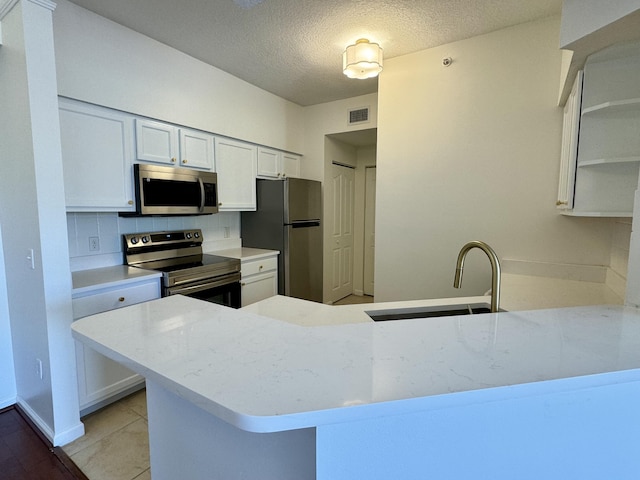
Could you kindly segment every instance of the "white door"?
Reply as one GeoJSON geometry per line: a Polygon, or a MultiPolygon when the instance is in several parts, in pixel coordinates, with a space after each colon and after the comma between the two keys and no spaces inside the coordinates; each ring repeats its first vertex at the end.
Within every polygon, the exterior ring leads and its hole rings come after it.
{"type": "Polygon", "coordinates": [[[353,242],[355,173],[354,169],[333,164],[332,173],[333,212],[332,237],[331,241],[332,269],[331,301],[334,302],[353,293],[353,242]]]}
{"type": "Polygon", "coordinates": [[[365,170],[365,214],[364,237],[364,269],[363,290],[365,295],[374,295],[374,270],[375,248],[375,202],[376,180],[376,167],[367,167],[365,170]]]}

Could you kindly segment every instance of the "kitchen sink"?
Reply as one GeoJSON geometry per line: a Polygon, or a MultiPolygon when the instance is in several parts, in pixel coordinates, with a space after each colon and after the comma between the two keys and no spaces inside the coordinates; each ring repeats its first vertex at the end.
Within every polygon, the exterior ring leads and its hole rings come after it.
{"type": "Polygon", "coordinates": [[[490,303],[474,303],[472,304],[440,305],[428,307],[421,307],[403,308],[369,311],[365,311],[373,321],[383,321],[422,318],[476,314],[491,313],[490,303]]]}

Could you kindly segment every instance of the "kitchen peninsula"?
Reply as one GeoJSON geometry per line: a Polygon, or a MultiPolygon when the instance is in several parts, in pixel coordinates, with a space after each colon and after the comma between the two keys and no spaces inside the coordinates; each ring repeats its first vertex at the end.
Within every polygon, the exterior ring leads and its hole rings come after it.
{"type": "MultiPolygon", "coordinates": [[[[382,322],[373,323],[364,311],[389,307],[383,304],[336,307],[276,296],[240,311],[176,295],[80,319],[72,325],[74,338],[146,377],[152,476],[156,480],[181,478],[260,479],[361,479],[489,478],[494,479],[637,478],[640,473],[638,426],[640,422],[640,311],[622,306],[585,307],[382,322]]],[[[398,302],[394,306],[441,305],[441,300],[398,302]]],[[[475,302],[486,297],[447,299],[448,303],[475,302]]]]}

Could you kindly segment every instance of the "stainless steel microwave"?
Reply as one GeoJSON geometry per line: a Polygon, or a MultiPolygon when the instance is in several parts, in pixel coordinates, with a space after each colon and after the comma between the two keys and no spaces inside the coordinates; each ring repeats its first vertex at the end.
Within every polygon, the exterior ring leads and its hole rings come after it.
{"type": "Polygon", "coordinates": [[[217,177],[216,173],[200,171],[194,169],[146,164],[134,164],[134,172],[136,211],[133,215],[143,216],[148,215],[164,216],[177,215],[195,215],[212,214],[218,212],[218,200],[217,177]]]}

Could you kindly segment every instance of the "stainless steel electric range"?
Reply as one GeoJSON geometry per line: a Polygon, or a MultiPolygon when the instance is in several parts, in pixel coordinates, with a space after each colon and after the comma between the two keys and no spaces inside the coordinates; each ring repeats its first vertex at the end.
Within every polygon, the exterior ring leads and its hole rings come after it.
{"type": "Polygon", "coordinates": [[[179,294],[235,308],[241,308],[240,259],[204,254],[202,250],[203,237],[200,229],[185,230],[129,234],[123,235],[125,264],[135,267],[163,272],[162,296],[166,296],[179,294]]]}

